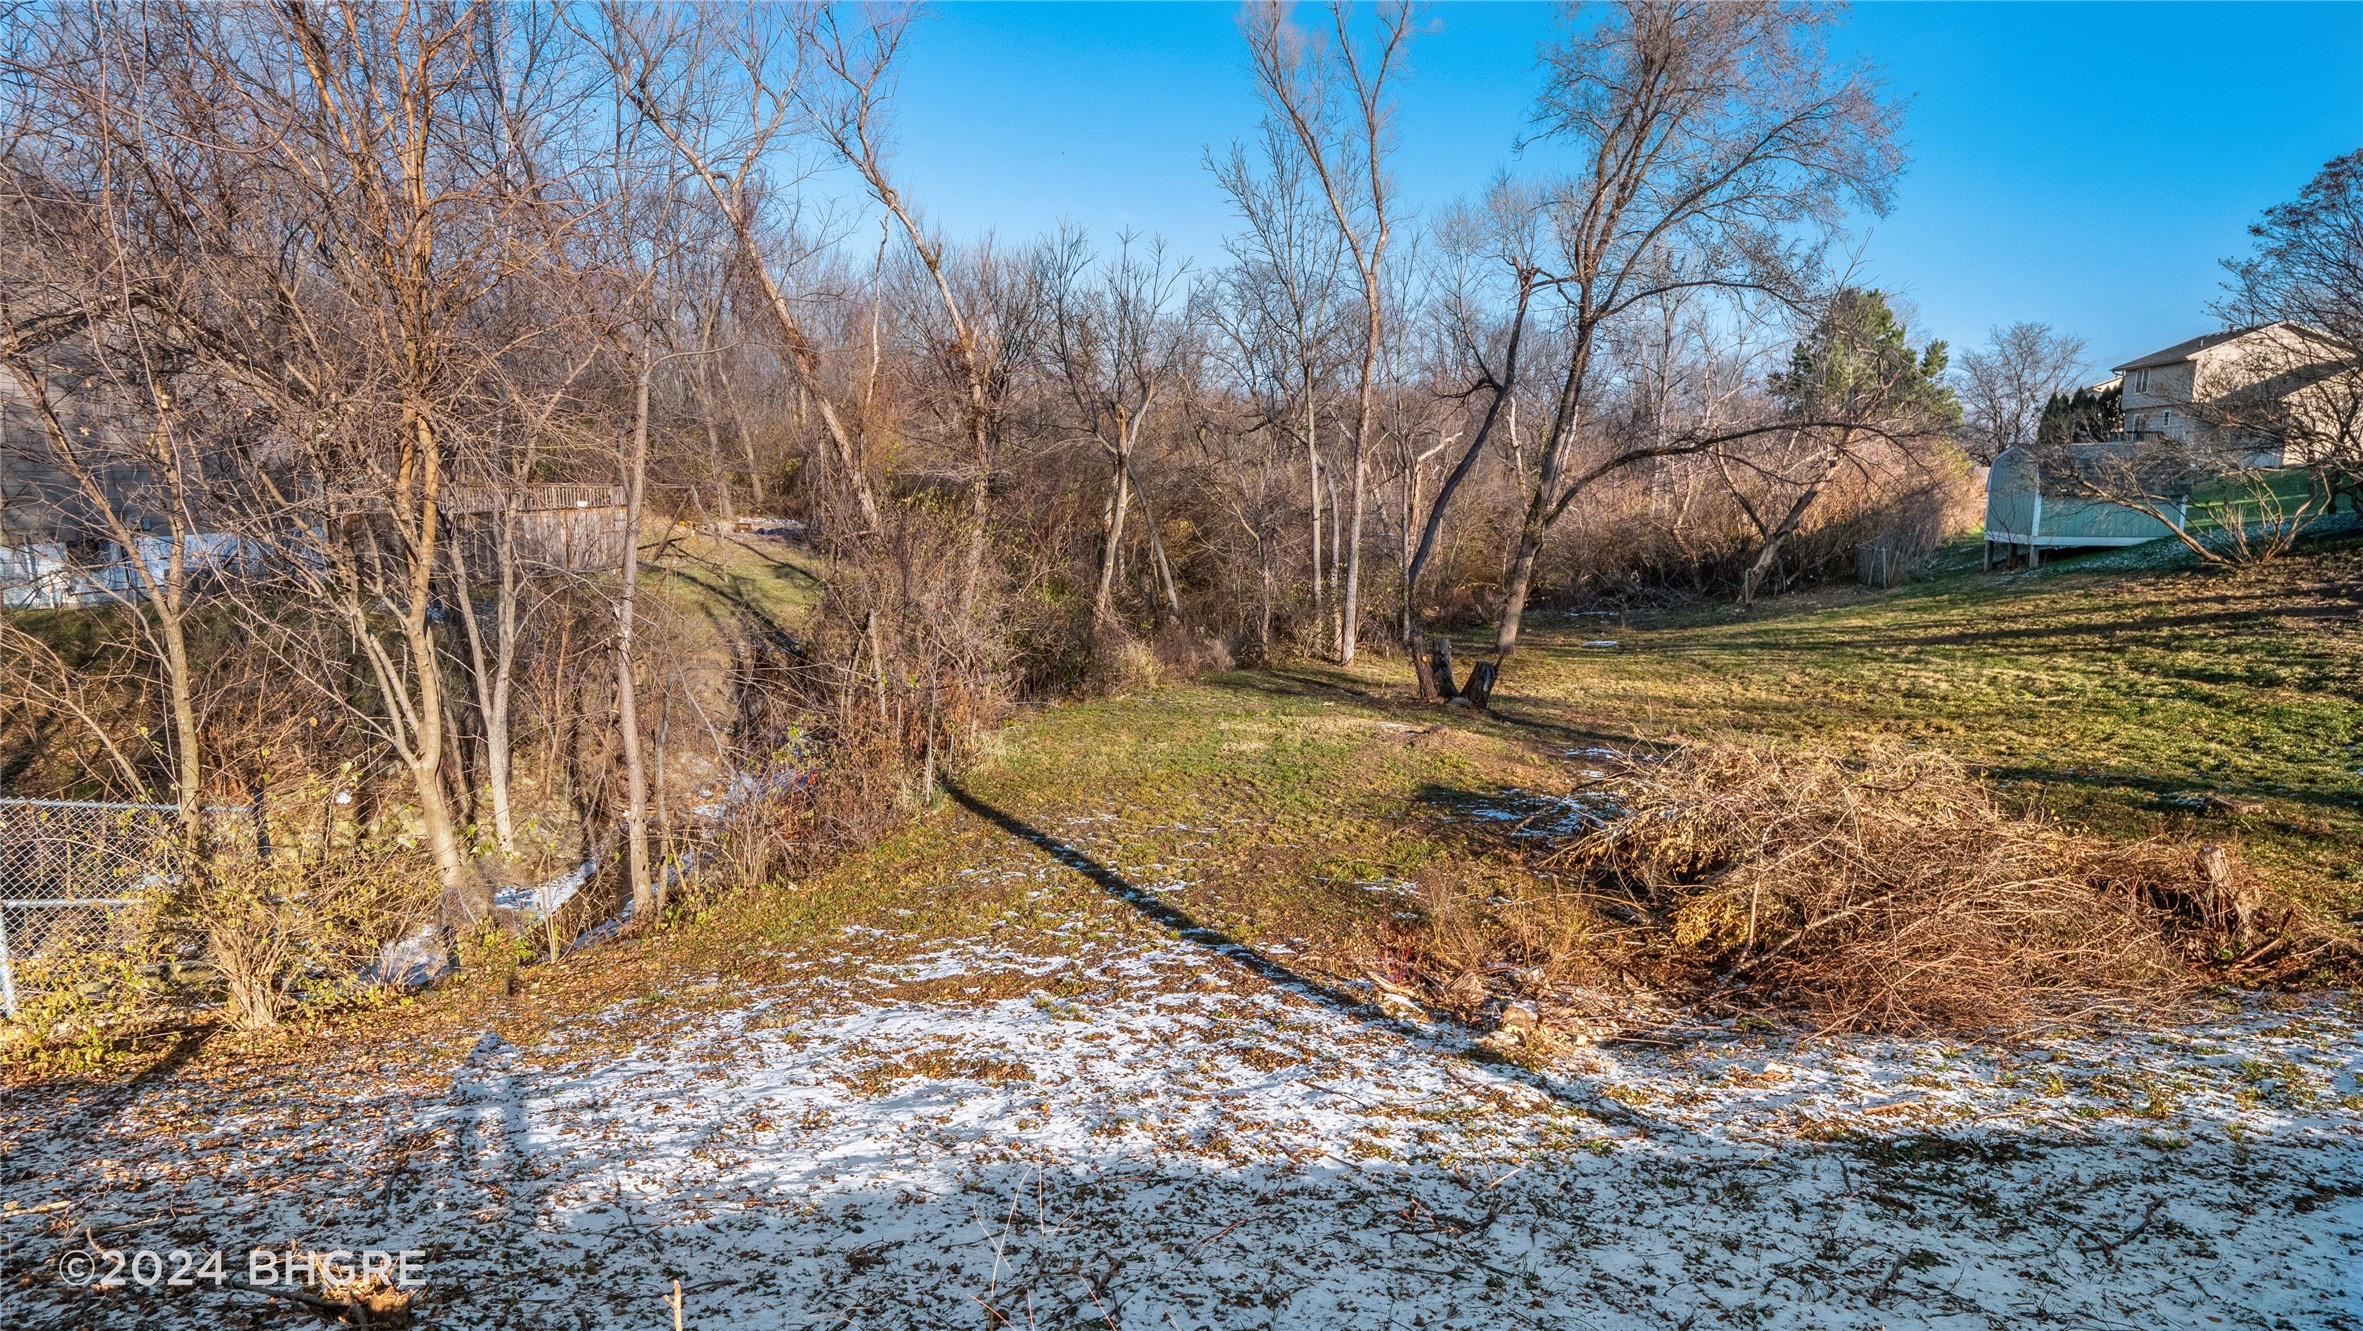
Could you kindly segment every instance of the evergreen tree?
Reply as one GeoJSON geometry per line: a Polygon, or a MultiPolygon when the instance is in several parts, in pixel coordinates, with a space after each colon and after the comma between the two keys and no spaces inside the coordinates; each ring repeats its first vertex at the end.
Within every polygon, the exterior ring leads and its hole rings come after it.
{"type": "Polygon", "coordinates": [[[2123,426],[2120,385],[2114,383],[2098,388],[2079,388],[2068,394],[2054,394],[2046,403],[2037,431],[2037,444],[2048,447],[2107,439],[2121,431],[2123,426]]]}
{"type": "Polygon", "coordinates": [[[1915,350],[1908,329],[1894,311],[1884,293],[1874,289],[1846,288],[1837,293],[1808,336],[1793,350],[1788,368],[1772,376],[1770,388],[1787,411],[1798,418],[1857,420],[1920,416],[1933,432],[1958,430],[1964,413],[1946,377],[1950,357],[1945,342],[1936,339],[1915,350]]]}

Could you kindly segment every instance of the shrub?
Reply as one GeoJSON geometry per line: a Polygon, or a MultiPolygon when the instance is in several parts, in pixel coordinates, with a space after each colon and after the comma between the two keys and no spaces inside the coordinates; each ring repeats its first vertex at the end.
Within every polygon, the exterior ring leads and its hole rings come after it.
{"type": "Polygon", "coordinates": [[[189,901],[178,925],[202,938],[206,962],[221,981],[224,1010],[232,1024],[247,1030],[275,1027],[301,994],[327,996],[355,986],[382,946],[425,916],[440,893],[440,883],[422,857],[400,852],[352,849],[304,859],[284,855],[265,862],[249,857],[217,858],[189,901]]]}

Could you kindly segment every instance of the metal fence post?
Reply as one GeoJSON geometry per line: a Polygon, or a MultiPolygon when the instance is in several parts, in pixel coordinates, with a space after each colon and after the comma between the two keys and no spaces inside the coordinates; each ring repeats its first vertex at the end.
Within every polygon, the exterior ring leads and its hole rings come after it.
{"type": "Polygon", "coordinates": [[[7,912],[0,908],[0,1009],[4,1009],[7,1018],[13,1020],[17,1013],[17,1004],[7,932],[7,912]]]}

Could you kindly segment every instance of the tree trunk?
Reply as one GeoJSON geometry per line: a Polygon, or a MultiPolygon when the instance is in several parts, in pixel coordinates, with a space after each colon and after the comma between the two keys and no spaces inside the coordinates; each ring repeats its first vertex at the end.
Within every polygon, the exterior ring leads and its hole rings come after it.
{"type": "Polygon", "coordinates": [[[967,543],[961,608],[963,615],[972,614],[979,593],[989,548],[988,540],[990,508],[990,441],[987,424],[980,419],[973,428],[971,441],[977,470],[970,483],[970,529],[967,543]]]}
{"type": "Polygon", "coordinates": [[[1398,641],[1408,646],[1416,640],[1412,577],[1415,543],[1412,535],[1421,498],[1419,480],[1420,462],[1407,446],[1407,468],[1403,479],[1397,548],[1400,600],[1398,630],[1398,641]]]}
{"type": "MultiPolygon", "coordinates": [[[[768,504],[764,479],[745,411],[727,365],[714,371],[722,386],[722,394],[728,404],[741,451],[749,476],[751,497],[758,512],[763,512],[768,504]]],[[[798,424],[802,424],[802,412],[798,410],[798,424]]]]}
{"type": "MultiPolygon", "coordinates": [[[[1340,663],[1350,665],[1356,656],[1358,629],[1362,539],[1364,531],[1367,496],[1367,465],[1362,438],[1354,440],[1352,460],[1344,585],[1341,603],[1340,663]]],[[[1367,427],[1368,409],[1366,405],[1364,422],[1367,427]]]]}
{"type": "Polygon", "coordinates": [[[1449,639],[1439,635],[1432,637],[1424,644],[1409,644],[1408,649],[1420,679],[1423,695],[1432,699],[1447,700],[1459,695],[1449,639]]]}
{"type": "Polygon", "coordinates": [[[1588,323],[1579,325],[1553,417],[1543,444],[1537,474],[1519,530],[1518,542],[1506,574],[1494,652],[1496,659],[1505,659],[1514,654],[1541,546],[1555,517],[1573,497],[1558,493],[1567,452],[1576,427],[1582,389],[1592,345],[1592,329],[1588,323]]]}
{"type": "Polygon", "coordinates": [[[1259,603],[1258,644],[1262,656],[1268,660],[1272,643],[1274,587],[1274,575],[1270,557],[1259,540],[1259,577],[1260,599],[1259,603]]]}
{"type": "Polygon", "coordinates": [[[372,664],[387,711],[388,728],[411,779],[420,808],[423,835],[435,859],[447,893],[458,898],[472,915],[490,904],[471,872],[451,813],[443,763],[445,702],[441,650],[428,617],[437,565],[437,544],[441,537],[440,486],[441,443],[424,414],[414,414],[405,433],[417,452],[403,463],[403,478],[396,483],[394,510],[399,521],[416,485],[416,509],[407,516],[414,525],[405,554],[408,564],[401,628],[417,696],[412,707],[402,667],[386,654],[356,579],[348,589],[344,614],[372,664]]]}
{"type": "Polygon", "coordinates": [[[488,904],[471,874],[451,812],[444,780],[443,694],[438,648],[421,610],[403,621],[404,649],[416,666],[417,700],[407,698],[402,676],[383,643],[375,638],[367,609],[359,601],[350,601],[341,609],[374,676],[387,716],[387,736],[412,784],[418,803],[422,832],[447,893],[473,915],[488,904]]]}
{"type": "Polygon", "coordinates": [[[499,584],[496,596],[491,688],[484,704],[487,741],[487,765],[498,843],[504,855],[515,855],[516,848],[511,793],[514,765],[511,711],[516,660],[519,648],[519,606],[514,527],[503,504],[496,540],[496,559],[499,565],[499,584]]]}
{"type": "Polygon", "coordinates": [[[1130,488],[1143,510],[1144,519],[1167,610],[1174,619],[1178,620],[1181,614],[1175,582],[1169,560],[1162,542],[1161,533],[1145,489],[1133,475],[1129,453],[1124,464],[1130,483],[1130,488]]]}
{"type": "Polygon", "coordinates": [[[164,642],[171,713],[175,740],[177,816],[187,848],[193,851],[201,848],[204,830],[199,735],[194,709],[185,628],[179,606],[183,573],[179,536],[177,532],[165,582],[174,605],[170,611],[159,615],[157,629],[164,642]]]}
{"type": "Polygon", "coordinates": [[[1318,415],[1314,405],[1310,369],[1306,372],[1306,434],[1311,574],[1315,624],[1327,624],[1328,607],[1325,589],[1323,561],[1322,502],[1323,480],[1319,463],[1317,438],[1318,415]]]}
{"type": "Polygon", "coordinates": [[[1530,541],[1522,531],[1521,541],[1506,579],[1494,650],[1497,656],[1505,658],[1515,653],[1523,615],[1531,590],[1533,570],[1540,543],[1538,538],[1530,541]]]}
{"type": "MultiPolygon", "coordinates": [[[[496,701],[495,664],[487,650],[474,603],[472,578],[460,541],[454,538],[448,545],[456,605],[460,613],[478,711],[485,733],[485,790],[492,809],[497,843],[504,858],[514,855],[514,838],[508,788],[509,762],[505,707],[496,701]]],[[[495,526],[506,526],[507,497],[495,495],[495,526]]]]}
{"type": "Polygon", "coordinates": [[[1119,447],[1113,478],[1114,488],[1105,525],[1106,537],[1091,619],[1091,627],[1094,637],[1103,628],[1110,612],[1125,518],[1130,505],[1130,471],[1127,455],[1129,442],[1119,447]]]}
{"type": "MultiPolygon", "coordinates": [[[[1521,348],[1532,284],[1531,275],[1522,272],[1518,299],[1498,380],[1487,373],[1493,388],[1487,409],[1459,459],[1445,476],[1427,513],[1417,545],[1405,571],[1404,643],[1416,658],[1419,624],[1414,599],[1420,579],[1437,546],[1452,501],[1490,439],[1506,408],[1513,453],[1517,452],[1515,389],[1517,385],[1521,348]]],[[[1517,471],[1523,484],[1523,457],[1518,454],[1517,471]]],[[[1519,612],[1522,616],[1525,591],[1518,593],[1519,612]]]]}
{"type": "Polygon", "coordinates": [[[405,764],[413,780],[414,790],[420,802],[422,833],[436,862],[440,876],[447,888],[460,890],[461,899],[472,911],[482,906],[466,890],[470,878],[466,857],[461,846],[444,787],[439,746],[425,758],[405,764]]]}
{"type": "Polygon", "coordinates": [[[736,517],[730,481],[718,430],[714,422],[709,399],[707,410],[700,413],[707,444],[712,484],[717,494],[717,517],[726,530],[736,517]]]}
{"type": "Polygon", "coordinates": [[[1330,641],[1332,654],[1342,654],[1343,648],[1342,586],[1342,558],[1344,543],[1341,514],[1344,510],[1337,493],[1334,467],[1320,473],[1326,499],[1329,522],[1328,534],[1330,555],[1328,592],[1330,641]]]}
{"type": "Polygon", "coordinates": [[[1489,711],[1490,697],[1498,677],[1498,662],[1480,661],[1472,669],[1468,679],[1457,696],[1464,699],[1475,709],[1481,711],[1489,711]]]}
{"type": "Polygon", "coordinates": [[[644,331],[636,385],[633,428],[625,470],[626,506],[624,548],[620,567],[621,583],[615,609],[617,621],[615,656],[619,736],[627,781],[627,868],[635,918],[651,923],[664,907],[662,895],[650,875],[647,832],[647,779],[638,720],[634,646],[637,579],[637,546],[643,502],[643,485],[647,460],[650,384],[653,374],[653,350],[644,331]]]}
{"type": "Polygon", "coordinates": [[[1845,458],[1851,441],[1849,434],[1843,432],[1820,461],[1818,470],[1779,524],[1767,536],[1764,547],[1744,575],[1737,603],[1741,609],[1750,608],[1765,578],[1770,573],[1785,542],[1799,529],[1805,516],[1845,458]]]}

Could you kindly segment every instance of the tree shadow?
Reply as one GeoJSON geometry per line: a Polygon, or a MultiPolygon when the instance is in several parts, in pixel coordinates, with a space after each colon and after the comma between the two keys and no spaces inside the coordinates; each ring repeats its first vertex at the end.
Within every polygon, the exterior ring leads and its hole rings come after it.
{"type": "Polygon", "coordinates": [[[2174,635],[2193,630],[2250,631],[2279,627],[2291,621],[2345,622],[2355,615],[2352,605],[2280,605],[2252,609],[2232,608],[2167,615],[2130,615],[2114,622],[2078,622],[2011,627],[1984,626],[1956,631],[1865,635],[1790,633],[1777,640],[1726,642],[1657,649],[1670,652],[1705,651],[1803,653],[1954,647],[2040,647],[2063,642],[2085,643],[2083,650],[2100,653],[2159,635],[2174,635]]]}
{"type": "MultiPolygon", "coordinates": [[[[169,1050],[132,1076],[89,1096],[73,1115],[45,1129],[43,1135],[69,1143],[92,1141],[101,1129],[138,1104],[152,1088],[175,1077],[222,1028],[210,1025],[179,1032],[169,1050]]],[[[0,1153],[0,1189],[23,1183],[35,1175],[37,1163],[16,1152],[0,1153]]],[[[11,1091],[0,1107],[19,1096],[44,1100],[55,1093],[56,1079],[47,1079],[11,1091]]],[[[17,1115],[12,1109],[5,1116],[13,1120],[17,1115]]]]}
{"type": "Polygon", "coordinates": [[[1224,682],[1251,692],[1288,697],[1313,698],[1343,698],[1376,705],[1418,705],[1413,699],[1395,697],[1372,691],[1366,681],[1341,668],[1302,663],[1292,663],[1287,665],[1266,665],[1230,673],[1224,677],[1224,682]]]}
{"type": "Polygon", "coordinates": [[[790,629],[779,622],[770,610],[729,583],[729,574],[709,575],[704,569],[691,565],[656,569],[657,573],[696,587],[739,612],[767,643],[785,650],[800,658],[806,656],[806,648],[790,629]]]}
{"type": "Polygon", "coordinates": [[[2198,774],[2179,780],[2088,769],[2060,769],[2020,764],[1996,764],[1978,767],[1979,774],[1991,780],[2065,786],[2146,797],[2161,809],[2172,812],[2196,812],[2188,801],[2215,794],[2285,801],[2324,809],[2348,811],[2363,808],[2363,800],[2349,790],[2304,789],[2231,782],[2198,774]]]}
{"type": "Polygon", "coordinates": [[[979,798],[955,782],[945,780],[944,789],[962,808],[1073,870],[1182,941],[1192,943],[1241,966],[1269,983],[1297,994],[1367,1027],[1425,1044],[1441,1053],[1494,1067],[1558,1101],[1605,1121],[1652,1134],[1682,1134],[1684,1130],[1641,1115],[1601,1094],[1578,1092],[1563,1080],[1494,1061],[1396,1018],[1340,989],[1292,969],[1224,931],[1207,924],[1135,884],[1076,847],[979,798]]]}
{"type": "Polygon", "coordinates": [[[1054,860],[1092,881],[1095,885],[1183,941],[1197,944],[1241,965],[1270,983],[1291,989],[1344,1014],[1399,1033],[1418,1034],[1343,991],[1299,973],[1219,929],[1202,923],[1181,909],[1130,882],[1114,869],[947,780],[943,786],[957,804],[1012,836],[1033,845],[1054,860]]]}
{"type": "MultiPolygon", "coordinates": [[[[1536,743],[1578,747],[1602,746],[1624,748],[1646,744],[1632,734],[1555,719],[1523,703],[1505,687],[1497,687],[1490,709],[1483,711],[1446,706],[1401,694],[1372,689],[1365,680],[1344,672],[1312,667],[1265,667],[1226,674],[1215,685],[1235,692],[1298,698],[1343,699],[1404,721],[1476,729],[1495,728],[1536,743]]],[[[1505,672],[1505,685],[1513,678],[1505,672]]]]}

